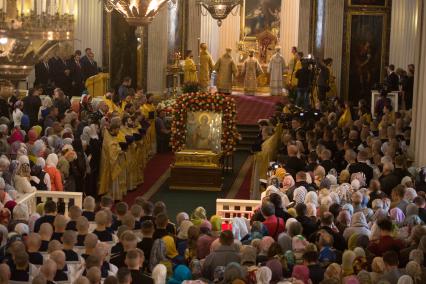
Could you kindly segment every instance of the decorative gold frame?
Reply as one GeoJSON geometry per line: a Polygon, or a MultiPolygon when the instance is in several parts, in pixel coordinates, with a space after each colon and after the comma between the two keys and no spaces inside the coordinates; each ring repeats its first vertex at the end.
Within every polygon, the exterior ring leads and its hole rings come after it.
{"type": "MultiPolygon", "coordinates": [[[[256,36],[250,36],[244,37],[245,21],[245,16],[246,0],[241,0],[241,3],[239,8],[240,10],[240,40],[243,41],[256,41],[256,36]]],[[[284,0],[280,0],[281,2],[284,0]]],[[[280,28],[281,29],[281,25],[280,28]]],[[[281,30],[279,31],[281,32],[281,30]]]]}
{"type": "Polygon", "coordinates": [[[387,40],[388,16],[386,11],[362,11],[358,10],[356,11],[349,11],[347,14],[346,30],[345,47],[345,55],[343,68],[344,76],[343,88],[344,99],[348,101],[349,91],[349,86],[350,64],[351,41],[352,21],[352,17],[356,15],[357,16],[379,16],[383,17],[382,37],[380,67],[380,81],[385,77],[383,73],[386,60],[386,56],[388,52],[387,40]]]}
{"type": "Polygon", "coordinates": [[[380,5],[362,5],[352,4],[353,0],[348,0],[348,6],[352,8],[354,7],[358,8],[362,7],[363,8],[387,8],[388,6],[388,0],[384,0],[385,2],[384,6],[380,5]]]}

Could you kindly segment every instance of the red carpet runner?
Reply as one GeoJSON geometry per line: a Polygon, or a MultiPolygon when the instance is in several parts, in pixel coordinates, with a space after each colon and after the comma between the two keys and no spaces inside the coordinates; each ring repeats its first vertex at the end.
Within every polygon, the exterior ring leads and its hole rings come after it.
{"type": "Polygon", "coordinates": [[[154,184],[169,168],[174,158],[174,153],[165,153],[163,154],[157,154],[150,160],[146,166],[144,173],[144,183],[135,190],[129,193],[125,196],[124,200],[130,207],[134,202],[135,198],[144,194],[151,188],[154,184]]]}
{"type": "Polygon", "coordinates": [[[273,96],[268,97],[254,96],[237,95],[233,95],[233,97],[236,101],[237,109],[237,124],[248,125],[256,125],[259,119],[269,118],[275,111],[275,104],[278,102],[283,102],[283,97],[273,96]]]}

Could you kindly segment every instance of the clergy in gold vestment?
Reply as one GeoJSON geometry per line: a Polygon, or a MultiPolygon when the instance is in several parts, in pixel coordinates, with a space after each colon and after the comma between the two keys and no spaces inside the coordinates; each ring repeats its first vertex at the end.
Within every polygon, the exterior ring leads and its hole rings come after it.
{"type": "Polygon", "coordinates": [[[268,66],[268,72],[270,75],[270,81],[271,95],[282,95],[283,83],[283,76],[285,68],[285,61],[284,59],[280,53],[281,49],[280,47],[276,47],[275,50],[275,54],[272,56],[268,66]]]}
{"type": "Polygon", "coordinates": [[[233,77],[236,77],[238,73],[237,67],[231,55],[232,49],[228,48],[227,47],[226,52],[223,56],[219,58],[214,67],[214,69],[217,73],[217,81],[216,83],[218,91],[225,94],[232,94],[232,87],[233,77]]]}
{"type": "Polygon", "coordinates": [[[249,53],[249,57],[244,63],[243,68],[244,82],[244,86],[245,94],[248,95],[255,95],[257,87],[257,78],[258,74],[263,73],[262,69],[258,61],[254,56],[255,51],[250,49],[249,53]]]}
{"type": "Polygon", "coordinates": [[[153,94],[149,93],[146,96],[146,101],[141,107],[141,111],[145,118],[150,124],[149,129],[148,128],[145,140],[146,138],[146,143],[150,146],[149,155],[155,154],[156,150],[156,138],[155,121],[156,109],[153,103],[153,94]]]}
{"type": "Polygon", "coordinates": [[[211,56],[207,50],[207,44],[203,43],[201,44],[200,45],[200,58],[199,79],[199,84],[202,90],[206,91],[208,86],[210,85],[211,76],[211,72],[213,71],[214,64],[211,56]]]}
{"type": "Polygon", "coordinates": [[[197,75],[197,69],[195,63],[193,59],[193,55],[191,50],[187,51],[187,56],[185,60],[184,67],[184,83],[186,84],[190,84],[197,83],[198,80],[197,75]]]}
{"type": "Polygon", "coordinates": [[[119,187],[119,177],[124,170],[119,162],[120,158],[123,154],[122,150],[116,137],[118,133],[120,126],[121,122],[119,117],[114,117],[111,121],[109,129],[103,129],[103,142],[102,146],[100,166],[99,187],[99,195],[109,194],[115,200],[121,199],[121,195],[119,187]]]}
{"type": "Polygon", "coordinates": [[[291,53],[292,55],[290,60],[289,61],[288,69],[287,74],[287,88],[290,89],[296,88],[297,84],[297,80],[295,76],[296,71],[300,69],[301,68],[301,64],[298,64],[299,60],[298,59],[298,52],[296,47],[292,47],[291,53]]]}

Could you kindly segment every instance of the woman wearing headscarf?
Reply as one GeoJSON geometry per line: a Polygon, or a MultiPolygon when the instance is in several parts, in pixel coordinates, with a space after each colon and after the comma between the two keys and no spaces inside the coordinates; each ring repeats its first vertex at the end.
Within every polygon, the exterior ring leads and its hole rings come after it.
{"type": "Polygon", "coordinates": [[[278,238],[277,243],[280,245],[283,252],[284,253],[290,250],[292,250],[292,238],[286,233],[281,233],[278,238]]]}
{"type": "Polygon", "coordinates": [[[404,220],[402,224],[402,226],[409,226],[410,228],[416,225],[420,225],[424,224],[422,220],[419,218],[418,214],[419,210],[416,204],[412,203],[411,203],[407,205],[406,210],[406,215],[404,220]]]}
{"type": "Polygon", "coordinates": [[[351,225],[351,226],[346,229],[343,233],[343,237],[347,240],[354,234],[365,235],[369,236],[371,235],[371,231],[369,230],[366,218],[363,212],[357,212],[352,216],[351,225]]]}
{"type": "Polygon", "coordinates": [[[390,216],[393,221],[397,226],[401,226],[403,224],[405,217],[405,215],[401,209],[397,207],[395,207],[390,210],[390,216]]]}
{"type": "Polygon", "coordinates": [[[245,278],[245,273],[242,268],[240,264],[235,262],[231,262],[225,267],[223,283],[233,283],[233,281],[246,279],[245,278]]]}
{"type": "Polygon", "coordinates": [[[397,284],[413,284],[414,282],[411,276],[407,275],[402,275],[404,276],[401,276],[398,280],[397,284]]]}
{"type": "Polygon", "coordinates": [[[370,278],[371,276],[372,283],[377,283],[382,276],[385,271],[385,265],[382,257],[375,257],[372,262],[371,267],[370,278]]]}
{"type": "Polygon", "coordinates": [[[272,272],[270,268],[266,266],[259,268],[256,272],[256,278],[257,284],[268,284],[271,282],[272,276],[272,272]]]}
{"type": "Polygon", "coordinates": [[[331,263],[326,269],[324,274],[324,278],[325,280],[330,279],[335,279],[339,281],[340,283],[342,273],[342,269],[340,265],[336,263],[331,263]]]}
{"type": "Polygon", "coordinates": [[[293,277],[297,279],[302,281],[305,284],[311,284],[309,269],[307,266],[303,265],[295,265],[293,269],[292,276],[293,277]]]}
{"type": "Polygon", "coordinates": [[[273,238],[269,236],[264,236],[260,242],[260,246],[259,244],[260,251],[258,255],[256,260],[257,264],[261,263],[264,264],[268,259],[268,253],[269,249],[274,242],[275,242],[273,238]]]}
{"type": "Polygon", "coordinates": [[[98,126],[94,124],[91,124],[89,129],[87,133],[88,133],[89,141],[85,149],[85,153],[89,162],[88,167],[90,170],[87,174],[84,182],[85,186],[84,191],[86,195],[90,195],[96,197],[98,192],[98,185],[100,166],[102,146],[102,142],[99,138],[98,131],[98,126]]]}
{"type": "Polygon", "coordinates": [[[214,215],[210,218],[210,222],[212,226],[211,233],[212,236],[217,238],[219,237],[222,230],[222,218],[218,215],[214,215]]]}
{"type": "Polygon", "coordinates": [[[179,231],[179,228],[181,224],[184,220],[189,220],[189,215],[185,212],[181,212],[176,215],[176,223],[177,231],[179,231]]]}
{"type": "Polygon", "coordinates": [[[345,210],[341,210],[338,215],[336,219],[336,227],[338,228],[339,232],[343,232],[350,226],[351,222],[351,215],[349,211],[345,210]]]}
{"type": "Polygon", "coordinates": [[[192,275],[191,271],[187,266],[183,265],[178,265],[174,270],[172,278],[170,278],[167,282],[167,284],[180,284],[185,281],[187,280],[191,280],[192,279],[192,275]]]}
{"type": "Polygon", "coordinates": [[[153,268],[152,273],[152,277],[154,281],[155,284],[164,284],[166,283],[167,275],[167,267],[163,264],[158,264],[153,268]]]}
{"type": "Polygon", "coordinates": [[[63,186],[61,173],[60,172],[57,168],[58,161],[58,157],[56,154],[52,153],[53,154],[49,154],[46,160],[46,165],[44,169],[46,173],[48,173],[50,177],[51,185],[51,191],[63,191],[63,186]]]}
{"type": "Polygon", "coordinates": [[[411,262],[408,262],[405,268],[406,273],[410,276],[411,276],[415,284],[425,283],[426,282],[425,275],[424,275],[422,267],[418,263],[414,261],[409,261],[411,262]]]}
{"type": "Polygon", "coordinates": [[[191,263],[191,261],[195,259],[199,259],[197,255],[197,244],[200,233],[199,227],[195,226],[191,226],[188,230],[187,248],[185,251],[185,259],[187,263],[191,263]]]}
{"type": "Polygon", "coordinates": [[[207,220],[207,215],[206,210],[202,207],[200,206],[195,209],[191,216],[191,220],[194,225],[199,226],[203,221],[207,220]]]}
{"type": "Polygon", "coordinates": [[[209,253],[210,255],[210,249],[211,245],[216,238],[212,236],[211,235],[211,226],[210,222],[206,221],[203,221],[200,226],[199,224],[200,234],[197,241],[197,255],[199,260],[204,259],[209,253]]]}
{"type": "Polygon", "coordinates": [[[15,177],[14,175],[14,185],[16,190],[20,193],[30,193],[36,191],[36,188],[31,185],[30,180],[31,176],[31,172],[29,160],[27,156],[22,156],[18,158],[19,164],[15,177]]]}
{"type": "Polygon", "coordinates": [[[342,267],[343,277],[349,276],[354,274],[354,270],[353,266],[356,256],[354,252],[350,250],[347,250],[343,253],[342,258],[342,267]]]}
{"type": "Polygon", "coordinates": [[[420,241],[423,236],[426,235],[426,228],[421,225],[417,225],[412,228],[410,236],[408,240],[408,246],[400,251],[400,265],[404,266],[405,264],[409,262],[409,256],[411,252],[412,251],[418,248],[419,244],[420,241]]]}
{"type": "Polygon", "coordinates": [[[274,284],[279,282],[283,277],[283,267],[281,263],[278,259],[273,259],[266,262],[266,267],[267,267],[271,270],[272,274],[271,281],[269,282],[274,284]]]}
{"type": "Polygon", "coordinates": [[[188,243],[188,232],[190,227],[193,226],[192,222],[188,220],[185,220],[180,223],[179,229],[178,227],[178,232],[176,240],[176,247],[180,256],[184,257],[185,255],[185,250],[187,249],[188,243]]]}
{"type": "Polygon", "coordinates": [[[174,264],[180,264],[184,263],[183,258],[184,260],[184,256],[180,257],[178,251],[176,250],[176,246],[175,241],[173,237],[169,235],[162,237],[162,239],[166,248],[166,255],[169,260],[174,264]]]}
{"type": "Polygon", "coordinates": [[[76,158],[70,162],[70,176],[74,181],[75,187],[75,191],[80,192],[84,192],[85,186],[84,182],[86,177],[87,169],[87,157],[84,151],[82,142],[79,138],[72,140],[72,146],[76,154],[76,158]]]}

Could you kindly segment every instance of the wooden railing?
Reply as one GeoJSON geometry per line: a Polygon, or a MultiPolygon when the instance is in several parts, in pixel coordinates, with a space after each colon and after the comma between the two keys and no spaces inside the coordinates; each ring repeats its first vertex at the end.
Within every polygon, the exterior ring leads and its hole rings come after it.
{"type": "Polygon", "coordinates": [[[25,194],[18,197],[16,201],[19,204],[26,204],[29,210],[30,214],[34,213],[36,212],[37,200],[38,198],[42,202],[44,202],[49,199],[50,199],[56,202],[60,200],[65,204],[65,210],[64,215],[68,217],[68,208],[70,203],[71,203],[82,208],[83,198],[83,194],[80,192],[70,192],[48,191],[35,191],[37,192],[29,193],[25,194]]]}
{"type": "Polygon", "coordinates": [[[216,215],[221,216],[223,222],[229,223],[235,217],[244,217],[248,219],[251,219],[255,209],[261,204],[261,200],[250,200],[228,199],[216,199],[216,215]]]}

